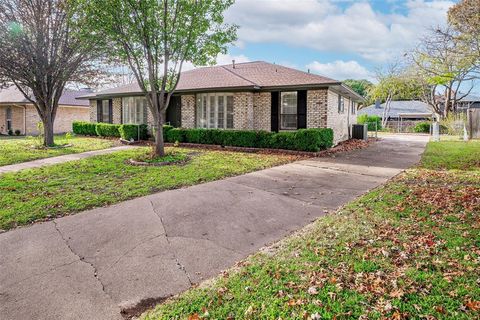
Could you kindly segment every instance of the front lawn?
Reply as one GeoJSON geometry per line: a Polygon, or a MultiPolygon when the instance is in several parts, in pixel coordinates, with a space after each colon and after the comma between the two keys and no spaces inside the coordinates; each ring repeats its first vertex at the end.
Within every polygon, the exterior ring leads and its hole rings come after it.
{"type": "Polygon", "coordinates": [[[38,143],[35,138],[28,139],[24,137],[7,137],[3,136],[0,140],[0,166],[8,165],[50,157],[102,149],[108,148],[114,145],[114,141],[104,139],[75,136],[67,140],[64,136],[55,136],[55,142],[57,145],[72,144],[68,147],[54,148],[45,149],[36,147],[38,143]]]}
{"type": "Polygon", "coordinates": [[[251,154],[232,152],[206,151],[172,148],[166,150],[175,150],[180,153],[191,154],[191,160],[185,164],[159,167],[151,166],[134,166],[124,163],[131,158],[141,158],[151,152],[151,148],[141,147],[132,150],[122,151],[71,162],[0,175],[0,229],[9,229],[19,225],[24,225],[39,220],[69,214],[87,209],[106,205],[164,190],[201,183],[265,168],[291,161],[295,158],[290,156],[251,154]]]}
{"type": "Polygon", "coordinates": [[[460,142],[429,142],[421,165],[408,171],[343,208],[335,214],[320,219],[297,234],[277,244],[276,249],[257,254],[240,263],[236,268],[225,273],[212,284],[193,289],[143,315],[143,319],[445,319],[480,319],[480,187],[480,141],[466,143],[460,142]]]}

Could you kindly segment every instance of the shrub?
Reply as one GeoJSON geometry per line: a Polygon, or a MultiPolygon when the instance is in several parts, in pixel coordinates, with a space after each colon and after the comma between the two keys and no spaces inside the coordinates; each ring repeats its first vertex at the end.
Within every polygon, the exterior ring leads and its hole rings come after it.
{"type": "Polygon", "coordinates": [[[96,132],[98,136],[105,137],[120,137],[120,133],[119,131],[120,125],[116,124],[102,123],[97,123],[96,126],[96,132]]]}
{"type": "Polygon", "coordinates": [[[13,130],[9,129],[8,131],[8,135],[11,136],[13,135],[13,130]]]}
{"type": "Polygon", "coordinates": [[[72,129],[75,134],[86,135],[95,136],[97,135],[96,128],[96,123],[85,122],[81,121],[74,121],[72,125],[72,129]]]}
{"type": "Polygon", "coordinates": [[[143,124],[139,125],[133,124],[123,124],[121,125],[120,125],[118,131],[119,129],[120,136],[122,139],[130,141],[131,140],[146,140],[147,138],[148,133],[147,129],[147,125],[143,124]]]}
{"type": "Polygon", "coordinates": [[[300,129],[295,133],[294,144],[296,150],[311,151],[316,152],[332,147],[333,143],[333,129],[300,129]]]}
{"type": "Polygon", "coordinates": [[[166,142],[169,142],[174,143],[178,141],[179,142],[189,142],[185,140],[185,132],[187,131],[186,129],[178,128],[173,128],[164,133],[164,138],[166,142]]]}
{"type": "Polygon", "coordinates": [[[317,151],[329,148],[333,145],[333,131],[330,129],[301,129],[297,131],[275,133],[264,131],[242,130],[195,129],[183,129],[175,128],[170,130],[165,134],[167,142],[183,142],[205,144],[213,144],[227,146],[284,149],[306,151],[317,151]]]}
{"type": "Polygon", "coordinates": [[[420,122],[416,124],[413,129],[415,133],[430,133],[430,123],[428,122],[420,122]]]}
{"type": "Polygon", "coordinates": [[[21,133],[22,132],[18,129],[16,129],[14,133],[15,133],[16,136],[19,136],[21,133]]]}
{"type": "Polygon", "coordinates": [[[378,116],[374,115],[370,116],[366,114],[362,114],[357,117],[357,123],[359,124],[363,124],[367,123],[368,129],[370,131],[381,130],[382,128],[382,124],[381,126],[382,120],[380,116],[378,116]]]}

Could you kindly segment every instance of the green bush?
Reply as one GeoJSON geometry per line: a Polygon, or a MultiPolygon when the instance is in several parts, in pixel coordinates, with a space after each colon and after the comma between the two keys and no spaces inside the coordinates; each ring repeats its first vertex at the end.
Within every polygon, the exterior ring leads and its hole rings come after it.
{"type": "Polygon", "coordinates": [[[72,129],[75,134],[84,135],[96,136],[97,135],[96,130],[96,123],[93,123],[81,121],[76,121],[72,123],[72,129]]]}
{"type": "Polygon", "coordinates": [[[373,131],[378,130],[378,131],[382,129],[382,124],[381,126],[382,120],[380,116],[378,116],[374,115],[370,116],[366,114],[362,114],[357,117],[357,123],[359,124],[363,124],[368,123],[368,131],[373,131]]]}
{"type": "Polygon", "coordinates": [[[167,142],[175,143],[176,142],[189,142],[185,140],[185,134],[187,130],[188,129],[177,128],[173,128],[164,133],[164,140],[167,142]]]}
{"type": "Polygon", "coordinates": [[[420,122],[416,124],[413,129],[415,133],[430,133],[430,123],[428,122],[420,122]]]}
{"type": "Polygon", "coordinates": [[[120,137],[125,140],[146,140],[148,135],[147,129],[147,125],[143,124],[139,125],[133,124],[122,124],[119,128],[120,137]]]}
{"type": "Polygon", "coordinates": [[[242,130],[195,129],[188,129],[174,128],[169,130],[165,134],[165,140],[168,142],[182,142],[204,144],[211,144],[227,146],[240,147],[269,148],[305,151],[317,151],[327,149],[333,145],[333,131],[330,129],[301,129],[296,131],[275,133],[264,131],[242,130]]]}
{"type": "Polygon", "coordinates": [[[96,126],[96,132],[98,136],[105,137],[120,137],[120,133],[119,131],[120,125],[116,124],[102,123],[97,123],[96,126]]]}

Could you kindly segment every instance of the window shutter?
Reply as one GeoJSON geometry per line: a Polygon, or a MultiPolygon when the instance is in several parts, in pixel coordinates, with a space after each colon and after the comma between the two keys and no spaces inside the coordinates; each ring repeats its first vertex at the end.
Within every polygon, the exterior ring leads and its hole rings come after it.
{"type": "Polygon", "coordinates": [[[102,102],[101,100],[97,100],[97,121],[98,123],[102,122],[102,102]]]}
{"type": "Polygon", "coordinates": [[[274,132],[278,132],[279,124],[279,92],[272,92],[271,95],[271,131],[274,132]]]}
{"type": "Polygon", "coordinates": [[[108,104],[109,108],[109,112],[108,110],[109,117],[108,121],[109,123],[113,123],[113,103],[112,99],[109,99],[108,104]]]}
{"type": "Polygon", "coordinates": [[[307,111],[307,92],[306,90],[302,90],[297,92],[297,127],[298,129],[302,129],[307,127],[306,123],[307,111]]]}

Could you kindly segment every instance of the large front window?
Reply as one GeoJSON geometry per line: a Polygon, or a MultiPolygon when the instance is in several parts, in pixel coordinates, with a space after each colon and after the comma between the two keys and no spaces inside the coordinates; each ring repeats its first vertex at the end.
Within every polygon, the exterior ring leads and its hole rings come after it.
{"type": "Polygon", "coordinates": [[[147,122],[146,115],[146,98],[142,97],[128,97],[122,99],[122,115],[124,124],[144,124],[147,122]]]}
{"type": "Polygon", "coordinates": [[[225,93],[211,93],[207,94],[198,94],[196,107],[197,127],[200,128],[210,128],[229,129],[233,128],[233,95],[225,93]]]}
{"type": "Polygon", "coordinates": [[[297,129],[297,92],[281,92],[281,97],[280,120],[280,129],[286,130],[297,129]]]}

